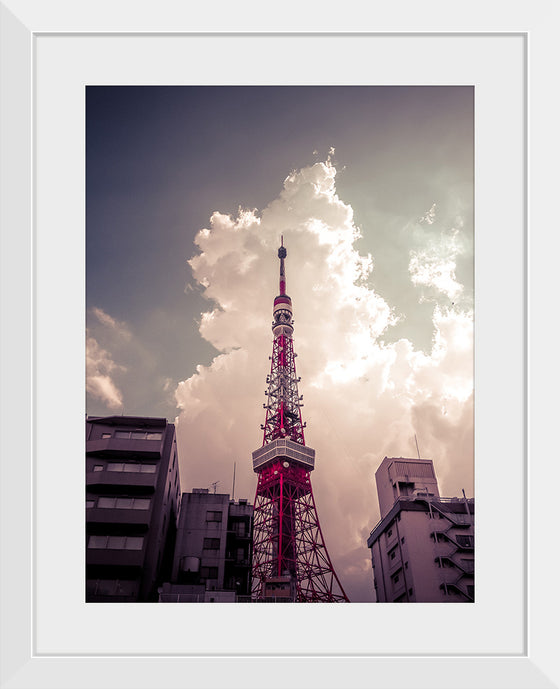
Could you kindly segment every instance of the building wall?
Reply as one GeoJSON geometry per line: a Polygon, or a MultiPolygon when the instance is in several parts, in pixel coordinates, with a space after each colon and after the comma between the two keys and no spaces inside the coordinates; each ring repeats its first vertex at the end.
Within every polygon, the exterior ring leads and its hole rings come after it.
{"type": "Polygon", "coordinates": [[[381,518],[385,516],[389,511],[398,497],[412,495],[416,493],[427,493],[433,497],[439,497],[439,490],[432,461],[428,460],[405,458],[391,458],[385,457],[375,474],[381,518]]]}
{"type": "Polygon", "coordinates": [[[390,513],[374,530],[367,541],[371,551],[374,582],[378,602],[468,602],[474,600],[474,499],[466,503],[459,499],[443,499],[427,501],[418,498],[412,499],[400,498],[390,513]]]}
{"type": "Polygon", "coordinates": [[[224,576],[229,496],[225,494],[214,494],[205,489],[194,489],[192,493],[183,493],[172,571],[172,582],[187,584],[204,584],[205,588],[217,590],[224,587],[224,576]]]}
{"type": "Polygon", "coordinates": [[[183,493],[170,585],[163,588],[160,597],[163,603],[170,597],[179,596],[180,601],[202,601],[202,591],[229,591],[236,595],[248,595],[250,591],[252,521],[253,506],[245,500],[234,501],[229,499],[229,495],[211,493],[206,489],[194,489],[192,493],[183,493]]]}
{"type": "Polygon", "coordinates": [[[157,601],[157,584],[170,576],[179,505],[180,488],[177,451],[174,426],[161,418],[113,416],[109,417],[87,417],[86,425],[86,602],[157,601]]]}
{"type": "Polygon", "coordinates": [[[385,457],[376,475],[382,519],[372,531],[368,540],[371,551],[374,582],[377,602],[468,602],[474,600],[474,499],[440,498],[438,487],[430,480],[430,471],[435,476],[431,460],[423,460],[423,466],[403,466],[417,464],[417,460],[389,459],[385,457]],[[388,506],[390,494],[397,494],[396,499],[388,506]]]}
{"type": "Polygon", "coordinates": [[[226,558],[224,580],[224,588],[235,591],[237,595],[250,595],[251,589],[252,534],[253,514],[253,505],[246,500],[241,499],[237,502],[229,500],[228,517],[228,528],[226,548],[226,558]]]}

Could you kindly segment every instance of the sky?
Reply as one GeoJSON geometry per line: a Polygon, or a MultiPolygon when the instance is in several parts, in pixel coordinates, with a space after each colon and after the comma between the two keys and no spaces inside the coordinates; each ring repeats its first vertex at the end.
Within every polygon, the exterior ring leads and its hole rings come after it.
{"type": "Polygon", "coordinates": [[[284,236],[287,287],[294,309],[294,342],[307,444],[317,450],[312,485],[326,546],[345,591],[353,602],[374,601],[370,554],[365,541],[380,517],[374,475],[384,456],[418,456],[433,460],[442,496],[474,495],[473,440],[473,89],[461,86],[417,87],[99,87],[86,87],[86,385],[88,414],[161,416],[176,424],[182,491],[204,488],[232,494],[235,467],[235,498],[255,499],[256,477],[252,470],[251,452],[261,446],[266,384],[272,350],[272,302],[278,291],[278,245],[284,236]]]}

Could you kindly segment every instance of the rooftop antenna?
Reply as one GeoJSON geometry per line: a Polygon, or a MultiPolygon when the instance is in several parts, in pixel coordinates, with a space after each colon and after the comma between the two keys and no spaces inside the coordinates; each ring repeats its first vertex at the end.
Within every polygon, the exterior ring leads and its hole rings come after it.
{"type": "Polygon", "coordinates": [[[216,481],[210,484],[213,489],[213,493],[215,494],[216,492],[216,488],[220,481],[216,481]]]}
{"type": "Polygon", "coordinates": [[[233,475],[232,493],[232,497],[233,501],[235,499],[234,495],[235,487],[235,476],[236,466],[236,462],[234,462],[233,475]]]}
{"type": "Polygon", "coordinates": [[[466,490],[462,489],[462,492],[466,509],[466,511],[470,518],[471,515],[468,503],[468,500],[466,496],[465,491],[466,490]]]}
{"type": "Polygon", "coordinates": [[[414,436],[415,438],[415,440],[417,451],[419,461],[421,459],[419,450],[418,445],[416,434],[414,436]]]}

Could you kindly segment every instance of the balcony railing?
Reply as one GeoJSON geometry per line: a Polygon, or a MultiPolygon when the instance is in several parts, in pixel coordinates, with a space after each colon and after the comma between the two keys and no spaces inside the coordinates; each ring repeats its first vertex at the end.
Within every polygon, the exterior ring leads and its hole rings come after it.
{"type": "Polygon", "coordinates": [[[162,440],[157,440],[112,438],[108,438],[86,441],[86,453],[90,455],[101,456],[134,456],[141,455],[144,457],[158,458],[161,453],[162,440]]]}

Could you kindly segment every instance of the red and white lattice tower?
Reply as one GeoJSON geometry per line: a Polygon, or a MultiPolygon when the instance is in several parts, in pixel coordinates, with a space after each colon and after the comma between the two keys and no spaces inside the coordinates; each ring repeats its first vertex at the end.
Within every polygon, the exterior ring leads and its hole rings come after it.
{"type": "Polygon", "coordinates": [[[270,373],[266,380],[268,385],[265,423],[263,427],[263,446],[252,453],[253,467],[258,476],[254,512],[252,581],[252,596],[254,600],[289,598],[297,602],[349,602],[334,570],[323,539],[312,490],[310,474],[314,467],[315,450],[305,445],[304,430],[301,413],[302,398],[299,394],[292,335],[293,327],[291,299],[286,293],[284,260],[287,254],[282,242],[277,254],[280,260],[280,294],[274,299],[272,329],[274,337],[270,373]]]}

